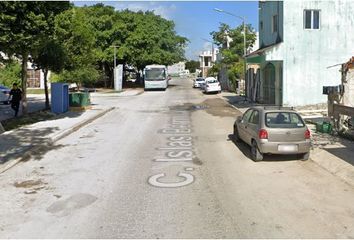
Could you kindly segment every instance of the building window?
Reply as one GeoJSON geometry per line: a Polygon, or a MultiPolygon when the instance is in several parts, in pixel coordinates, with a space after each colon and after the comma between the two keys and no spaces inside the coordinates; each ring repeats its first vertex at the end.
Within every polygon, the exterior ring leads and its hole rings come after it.
{"type": "Polygon", "coordinates": [[[278,15],[274,15],[272,18],[272,32],[275,33],[273,32],[278,32],[278,15]]]}
{"type": "Polygon", "coordinates": [[[319,29],[320,21],[320,11],[318,10],[304,10],[304,28],[307,29],[319,29]]]}
{"type": "Polygon", "coordinates": [[[263,21],[260,21],[260,30],[263,30],[263,21]]]}

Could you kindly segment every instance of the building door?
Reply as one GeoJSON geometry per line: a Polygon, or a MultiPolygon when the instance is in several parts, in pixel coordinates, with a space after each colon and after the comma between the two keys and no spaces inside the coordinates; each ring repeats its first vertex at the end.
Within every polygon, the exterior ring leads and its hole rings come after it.
{"type": "Polygon", "coordinates": [[[268,63],[264,69],[264,82],[263,87],[264,99],[264,103],[269,104],[275,104],[275,67],[272,63],[268,63]]]}

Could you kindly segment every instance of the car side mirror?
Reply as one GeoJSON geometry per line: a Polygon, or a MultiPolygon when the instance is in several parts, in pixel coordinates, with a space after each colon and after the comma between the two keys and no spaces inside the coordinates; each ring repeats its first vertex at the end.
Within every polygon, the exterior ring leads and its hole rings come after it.
{"type": "Polygon", "coordinates": [[[237,119],[238,122],[242,122],[242,116],[238,116],[237,119]]]}

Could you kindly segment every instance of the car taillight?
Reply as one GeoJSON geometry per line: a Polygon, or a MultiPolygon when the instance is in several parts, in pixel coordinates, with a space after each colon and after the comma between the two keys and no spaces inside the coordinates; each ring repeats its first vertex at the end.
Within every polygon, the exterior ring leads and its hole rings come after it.
{"type": "Polygon", "coordinates": [[[264,129],[260,129],[259,132],[259,139],[268,139],[268,132],[264,129]]]}
{"type": "Polygon", "coordinates": [[[311,133],[309,129],[306,129],[305,134],[305,139],[310,139],[311,135],[311,133]]]}

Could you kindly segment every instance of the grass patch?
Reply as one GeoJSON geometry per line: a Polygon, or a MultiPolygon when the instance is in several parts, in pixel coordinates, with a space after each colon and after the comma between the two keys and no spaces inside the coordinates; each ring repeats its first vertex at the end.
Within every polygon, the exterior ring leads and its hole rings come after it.
{"type": "Polygon", "coordinates": [[[26,92],[27,90],[27,94],[44,94],[45,93],[44,89],[27,89],[26,92]]]}
{"type": "Polygon", "coordinates": [[[49,111],[37,111],[39,112],[35,112],[15,118],[13,118],[2,121],[2,124],[5,130],[5,131],[9,131],[27,125],[33,124],[42,121],[44,121],[52,119],[56,116],[55,115],[49,111]]]}

